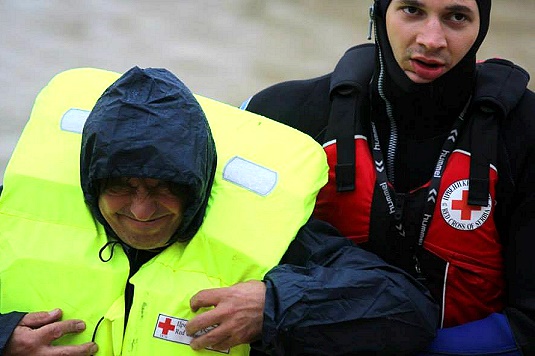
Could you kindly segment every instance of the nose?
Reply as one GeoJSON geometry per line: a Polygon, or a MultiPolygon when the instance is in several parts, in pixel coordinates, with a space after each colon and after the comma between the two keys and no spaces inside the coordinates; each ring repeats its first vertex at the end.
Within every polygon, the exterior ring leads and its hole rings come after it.
{"type": "Polygon", "coordinates": [[[157,203],[156,201],[145,187],[141,186],[137,188],[135,195],[133,195],[131,199],[130,210],[132,214],[137,220],[142,221],[146,221],[151,219],[155,213],[157,209],[157,203]]]}
{"type": "Polygon", "coordinates": [[[426,22],[422,29],[419,33],[417,37],[417,43],[427,49],[433,50],[443,48],[447,46],[447,42],[445,32],[441,22],[439,18],[430,17],[426,22]]]}

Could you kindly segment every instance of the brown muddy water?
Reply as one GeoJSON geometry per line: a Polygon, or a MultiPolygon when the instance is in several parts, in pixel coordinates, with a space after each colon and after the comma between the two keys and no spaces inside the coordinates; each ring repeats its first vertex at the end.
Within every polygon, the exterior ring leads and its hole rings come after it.
{"type": "MultiPolygon", "coordinates": [[[[90,0],[0,0],[0,178],[28,116],[38,91],[56,74],[67,69],[79,67],[95,67],[122,72],[135,65],[143,67],[164,67],[175,73],[195,92],[236,106],[257,91],[278,81],[311,77],[331,71],[344,51],[352,45],[366,41],[369,0],[90,0]]],[[[479,52],[479,58],[502,57],[510,59],[527,69],[535,76],[534,16],[535,12],[535,0],[494,0],[491,29],[485,44],[479,52]]],[[[535,85],[532,80],[529,87],[534,89],[535,85]]]]}

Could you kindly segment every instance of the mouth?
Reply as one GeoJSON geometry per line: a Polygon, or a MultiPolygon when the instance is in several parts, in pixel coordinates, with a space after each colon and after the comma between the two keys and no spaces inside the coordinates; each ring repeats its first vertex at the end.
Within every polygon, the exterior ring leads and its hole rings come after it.
{"type": "Polygon", "coordinates": [[[431,68],[432,69],[444,67],[444,63],[441,61],[433,59],[429,59],[424,57],[415,57],[410,60],[422,66],[431,68]]]}
{"type": "Polygon", "coordinates": [[[439,66],[439,64],[433,63],[427,63],[423,61],[419,60],[414,60],[418,63],[423,66],[426,66],[430,68],[438,68],[439,66]]]}
{"type": "Polygon", "coordinates": [[[439,77],[446,71],[446,67],[444,62],[439,60],[431,59],[423,57],[414,57],[410,59],[411,67],[412,67],[411,71],[415,77],[412,79],[418,82],[428,82],[433,80],[439,77]]]}
{"type": "Polygon", "coordinates": [[[131,227],[142,230],[156,228],[160,226],[161,226],[161,224],[165,223],[168,217],[168,215],[161,216],[154,218],[146,220],[139,220],[132,217],[126,216],[124,216],[126,223],[130,225],[131,227]]]}

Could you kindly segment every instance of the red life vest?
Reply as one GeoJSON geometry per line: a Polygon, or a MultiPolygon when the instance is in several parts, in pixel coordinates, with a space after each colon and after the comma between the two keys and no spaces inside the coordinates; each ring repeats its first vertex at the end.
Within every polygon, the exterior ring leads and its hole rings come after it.
{"type": "MultiPolygon", "coordinates": [[[[503,310],[504,275],[500,240],[493,219],[497,177],[497,173],[494,167],[490,169],[490,194],[488,207],[472,206],[467,204],[470,154],[462,150],[456,150],[450,156],[442,176],[434,212],[423,245],[425,252],[433,255],[446,263],[435,263],[432,256],[422,257],[422,267],[429,287],[435,298],[442,302],[444,327],[456,325],[483,318],[491,313],[503,310]]],[[[314,214],[317,218],[327,221],[336,227],[343,235],[360,244],[369,241],[370,231],[370,218],[373,213],[374,199],[384,199],[384,194],[374,194],[378,188],[376,184],[376,170],[367,142],[364,138],[357,137],[355,144],[358,151],[356,162],[356,178],[358,189],[348,192],[337,192],[334,176],[334,168],[336,164],[336,146],[333,141],[325,147],[329,165],[329,182],[319,193],[314,214]]],[[[416,195],[427,185],[408,194],[416,195]]]]}

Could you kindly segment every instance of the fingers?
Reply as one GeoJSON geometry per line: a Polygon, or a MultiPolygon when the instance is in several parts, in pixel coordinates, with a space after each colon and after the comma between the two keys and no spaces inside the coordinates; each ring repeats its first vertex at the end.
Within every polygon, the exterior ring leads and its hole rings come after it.
{"type": "Polygon", "coordinates": [[[62,313],[61,309],[55,309],[49,312],[35,312],[26,314],[19,323],[19,326],[34,329],[35,333],[39,339],[41,339],[49,343],[61,337],[66,334],[73,333],[78,333],[84,331],[86,327],[85,323],[81,320],[73,319],[62,321],[58,321],[61,319],[62,313]]]}
{"type": "Polygon", "coordinates": [[[190,301],[190,305],[193,311],[197,311],[202,308],[216,306],[216,308],[203,312],[186,323],[186,334],[194,337],[190,345],[195,350],[199,350],[205,348],[213,348],[217,350],[225,350],[217,347],[229,337],[228,332],[225,332],[226,326],[221,327],[211,328],[215,325],[219,325],[226,315],[230,312],[225,304],[218,306],[222,300],[227,301],[228,288],[216,288],[203,290],[194,295],[190,301]],[[193,336],[199,333],[211,327],[210,331],[202,335],[193,336]]]}
{"type": "Polygon", "coordinates": [[[218,327],[212,329],[205,334],[193,338],[190,344],[190,347],[195,350],[200,350],[206,348],[211,348],[216,350],[223,351],[229,349],[232,345],[228,342],[230,338],[230,334],[228,330],[224,330],[227,328],[218,326],[218,327]]]}
{"type": "Polygon", "coordinates": [[[186,324],[186,331],[187,335],[194,335],[200,331],[214,325],[219,325],[221,318],[221,314],[224,312],[219,308],[214,308],[214,309],[204,312],[196,316],[190,320],[186,324]]]}
{"type": "Polygon", "coordinates": [[[96,344],[92,342],[86,343],[80,345],[60,346],[52,346],[50,342],[70,332],[78,332],[85,329],[85,324],[77,320],[68,320],[66,321],[57,321],[37,329],[33,329],[27,326],[20,325],[16,327],[11,336],[2,355],[7,356],[25,356],[29,355],[52,356],[61,356],[65,355],[80,356],[91,355],[97,352],[98,348],[96,344]]]}
{"type": "Polygon", "coordinates": [[[93,355],[98,352],[98,347],[94,342],[90,342],[83,344],[79,345],[59,346],[49,346],[47,354],[49,356],[61,356],[65,355],[74,356],[88,356],[93,355]]]}
{"type": "Polygon", "coordinates": [[[195,294],[190,300],[190,306],[193,311],[197,311],[201,308],[211,307],[217,305],[223,297],[225,293],[227,288],[215,288],[209,289],[202,290],[195,294]]]}
{"type": "Polygon", "coordinates": [[[19,323],[20,326],[26,326],[33,329],[38,328],[56,321],[60,320],[63,312],[59,309],[54,309],[49,312],[37,312],[29,313],[24,316],[19,323]]]}
{"type": "Polygon", "coordinates": [[[85,323],[81,320],[73,319],[69,319],[71,320],[60,321],[49,324],[42,327],[36,330],[35,331],[39,338],[40,338],[49,344],[53,341],[61,337],[66,334],[77,333],[84,331],[86,327],[85,323]]]}
{"type": "Polygon", "coordinates": [[[249,281],[225,288],[204,290],[198,293],[190,300],[190,304],[194,310],[204,307],[215,306],[215,308],[198,315],[186,323],[186,333],[191,336],[214,325],[219,325],[205,334],[194,337],[190,345],[194,350],[211,347],[217,350],[225,350],[235,345],[252,342],[260,337],[262,326],[266,287],[262,281],[249,281]]]}

